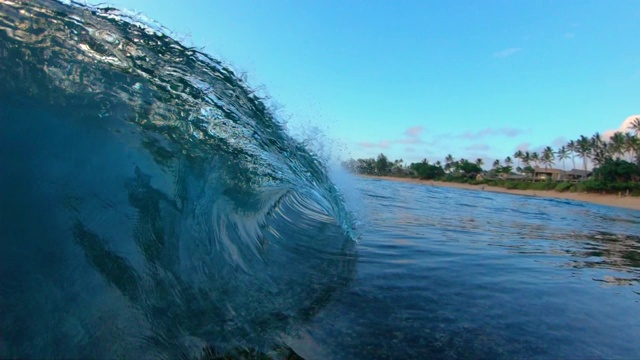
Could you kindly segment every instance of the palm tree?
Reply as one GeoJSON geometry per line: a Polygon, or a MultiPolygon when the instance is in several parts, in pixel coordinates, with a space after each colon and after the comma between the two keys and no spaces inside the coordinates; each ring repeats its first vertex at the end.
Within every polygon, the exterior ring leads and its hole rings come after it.
{"type": "Polygon", "coordinates": [[[520,162],[524,156],[524,154],[521,150],[517,150],[514,154],[514,158],[518,160],[517,164],[517,168],[520,168],[520,162]]]}
{"type": "Polygon", "coordinates": [[[523,164],[526,166],[530,166],[531,158],[531,154],[527,151],[526,151],[523,156],[522,159],[523,164]]]}
{"type": "Polygon", "coordinates": [[[453,165],[455,174],[458,176],[462,169],[462,166],[468,162],[468,160],[461,158],[460,160],[454,161],[453,165]]]}
{"type": "Polygon", "coordinates": [[[393,173],[398,174],[404,172],[403,159],[397,159],[393,161],[392,170],[393,173]]]}
{"type": "Polygon", "coordinates": [[[504,162],[507,167],[508,166],[512,166],[513,162],[512,158],[508,156],[504,159],[504,162]]]}
{"type": "Polygon", "coordinates": [[[592,160],[594,165],[600,166],[610,157],[609,153],[609,149],[608,143],[606,143],[597,131],[590,140],[591,154],[592,160]]]}
{"type": "Polygon", "coordinates": [[[600,133],[598,132],[597,132],[592,135],[592,141],[593,141],[600,144],[604,142],[600,133]]]}
{"type": "Polygon", "coordinates": [[[611,140],[610,138],[611,144],[610,148],[612,155],[617,157],[618,159],[622,156],[624,156],[625,146],[625,137],[624,133],[620,132],[615,132],[611,138],[611,140]],[[617,155],[621,155],[620,156],[615,156],[617,155]]]}
{"type": "Polygon", "coordinates": [[[539,167],[540,157],[538,153],[537,152],[533,152],[531,155],[531,161],[534,162],[536,168],[539,167]]]}
{"type": "Polygon", "coordinates": [[[640,137],[640,117],[636,117],[631,123],[628,127],[631,130],[635,133],[636,137],[640,137]]]}
{"type": "Polygon", "coordinates": [[[530,167],[531,158],[531,154],[527,151],[525,151],[522,157],[522,161],[523,165],[525,165],[524,169],[522,169],[525,174],[528,173],[528,169],[526,169],[530,167]]]}
{"type": "Polygon", "coordinates": [[[452,155],[450,154],[448,154],[445,158],[445,172],[449,172],[454,166],[454,159],[452,155]]]}
{"type": "Polygon", "coordinates": [[[637,155],[638,145],[640,142],[637,137],[634,136],[630,133],[626,133],[625,136],[624,151],[628,153],[628,157],[630,162],[631,162],[634,155],[637,155]]]}
{"type": "Polygon", "coordinates": [[[553,149],[549,146],[547,146],[543,151],[542,158],[543,163],[544,161],[545,167],[546,168],[547,168],[552,165],[554,165],[554,161],[555,157],[553,149]]]}
{"type": "Polygon", "coordinates": [[[595,167],[599,167],[607,160],[611,158],[609,154],[608,153],[608,148],[607,143],[603,143],[600,147],[595,147],[592,151],[592,155],[591,155],[594,166],[595,167]]]}
{"type": "Polygon", "coordinates": [[[565,159],[569,159],[569,152],[567,148],[568,147],[563,146],[559,148],[557,152],[557,159],[561,161],[562,161],[562,167],[566,172],[565,159]]]}
{"type": "Polygon", "coordinates": [[[624,133],[624,142],[622,146],[622,154],[627,156],[628,161],[631,161],[631,159],[633,155],[633,150],[632,141],[634,141],[629,139],[634,139],[634,136],[630,133],[624,133]]]}
{"type": "Polygon", "coordinates": [[[496,169],[500,167],[500,161],[501,160],[497,159],[493,162],[493,169],[496,169]]]}
{"type": "Polygon", "coordinates": [[[579,139],[576,142],[576,147],[575,151],[583,160],[583,164],[584,170],[586,173],[587,169],[587,159],[591,152],[591,140],[583,135],[581,135],[579,139]]]}
{"type": "Polygon", "coordinates": [[[567,145],[567,149],[570,154],[572,160],[573,168],[571,169],[575,169],[576,168],[575,161],[575,157],[577,146],[576,142],[573,140],[571,140],[567,145]]]}
{"type": "Polygon", "coordinates": [[[480,167],[481,167],[485,164],[484,163],[483,159],[479,158],[477,158],[475,163],[480,167]]]}
{"type": "Polygon", "coordinates": [[[636,138],[635,139],[639,141],[637,142],[633,142],[635,143],[634,147],[634,151],[636,156],[636,161],[639,168],[640,166],[640,150],[638,142],[640,142],[640,117],[636,117],[629,126],[629,129],[633,131],[635,134],[636,138]]]}

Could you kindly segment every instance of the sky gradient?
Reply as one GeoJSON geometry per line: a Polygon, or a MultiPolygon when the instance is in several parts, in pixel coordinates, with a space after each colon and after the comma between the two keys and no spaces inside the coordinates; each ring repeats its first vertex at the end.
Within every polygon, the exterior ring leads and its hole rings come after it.
{"type": "Polygon", "coordinates": [[[149,0],[110,0],[108,4],[141,12],[175,32],[187,45],[196,46],[247,75],[250,85],[264,88],[293,133],[315,133],[316,126],[324,135],[333,155],[345,158],[374,157],[381,152],[409,163],[426,158],[432,161],[441,160],[448,154],[469,159],[483,158],[487,164],[513,154],[517,149],[537,151],[546,146],[558,147],[579,136],[618,129],[627,118],[640,112],[640,2],[623,0],[510,1],[317,1],[295,0],[252,1],[240,0],[191,0],[176,2],[149,0]]]}

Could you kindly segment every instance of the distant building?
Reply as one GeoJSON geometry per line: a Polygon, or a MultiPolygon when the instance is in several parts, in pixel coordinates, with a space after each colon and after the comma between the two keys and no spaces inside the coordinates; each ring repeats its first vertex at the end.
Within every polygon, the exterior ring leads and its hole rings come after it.
{"type": "Polygon", "coordinates": [[[566,172],[560,169],[548,168],[542,168],[536,167],[534,170],[534,180],[553,180],[557,181],[565,179],[565,174],[566,172]]]}
{"type": "Polygon", "coordinates": [[[566,173],[566,179],[575,181],[576,180],[581,180],[586,179],[591,176],[592,172],[590,171],[580,170],[576,169],[572,169],[572,170],[566,173]]]}

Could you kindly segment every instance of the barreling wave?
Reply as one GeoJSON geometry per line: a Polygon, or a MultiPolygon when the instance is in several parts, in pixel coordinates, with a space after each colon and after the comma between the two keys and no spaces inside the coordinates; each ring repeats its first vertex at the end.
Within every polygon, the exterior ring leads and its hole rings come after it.
{"type": "Polygon", "coordinates": [[[0,194],[2,199],[0,241],[0,357],[131,358],[164,358],[237,355],[254,352],[274,357],[285,356],[280,339],[295,335],[295,328],[324,306],[353,276],[355,258],[350,219],[338,190],[328,179],[324,164],[300,143],[291,138],[257,94],[220,61],[171,39],[165,30],[117,10],[40,0],[18,1],[0,0],[0,194]]]}

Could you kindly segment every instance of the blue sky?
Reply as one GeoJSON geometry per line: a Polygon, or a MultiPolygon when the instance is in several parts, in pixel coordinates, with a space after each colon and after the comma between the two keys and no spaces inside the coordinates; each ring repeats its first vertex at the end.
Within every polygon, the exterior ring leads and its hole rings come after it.
{"type": "Polygon", "coordinates": [[[345,157],[375,157],[379,152],[410,162],[427,158],[432,161],[441,160],[450,153],[457,158],[484,158],[486,163],[511,155],[518,149],[534,151],[546,146],[557,147],[578,136],[618,129],[627,118],[640,112],[640,2],[623,0],[507,1],[308,1],[304,0],[232,1],[191,0],[179,1],[135,0],[110,0],[108,4],[141,12],[178,34],[178,38],[224,61],[240,72],[246,72],[250,84],[264,87],[294,132],[322,130],[335,154],[345,157]]]}

